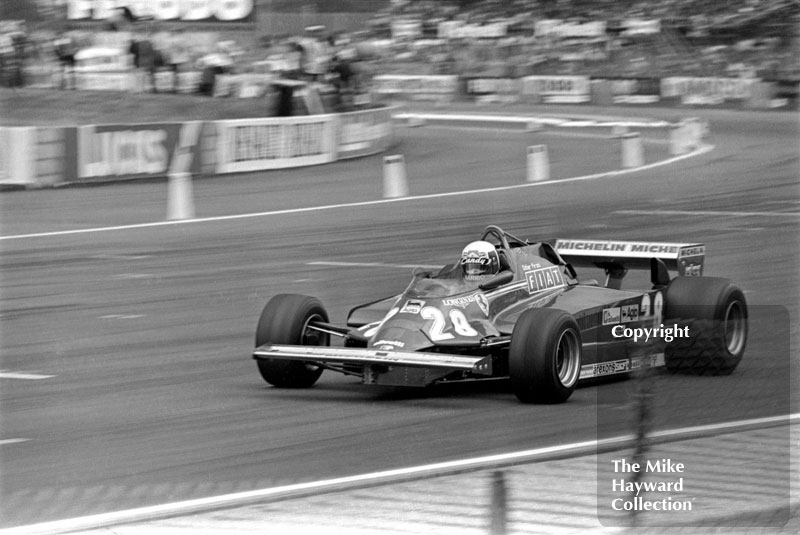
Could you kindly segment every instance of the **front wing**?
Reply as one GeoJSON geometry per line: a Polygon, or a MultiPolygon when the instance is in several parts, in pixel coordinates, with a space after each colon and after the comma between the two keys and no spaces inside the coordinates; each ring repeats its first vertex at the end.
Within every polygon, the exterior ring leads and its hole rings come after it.
{"type": "Polygon", "coordinates": [[[266,344],[255,349],[253,356],[256,360],[264,358],[301,361],[324,364],[353,364],[369,366],[377,366],[423,368],[440,371],[465,371],[480,375],[492,375],[491,357],[457,355],[438,353],[414,352],[360,348],[342,348],[319,346],[277,345],[266,344]]]}

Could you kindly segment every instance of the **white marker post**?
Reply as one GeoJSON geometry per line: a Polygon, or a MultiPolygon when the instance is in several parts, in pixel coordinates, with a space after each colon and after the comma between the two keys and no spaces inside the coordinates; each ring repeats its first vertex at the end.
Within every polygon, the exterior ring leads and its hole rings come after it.
{"type": "Polygon", "coordinates": [[[628,126],[623,124],[613,124],[612,127],[612,137],[617,138],[621,137],[629,132],[628,126]]]}
{"type": "Polygon", "coordinates": [[[407,197],[409,193],[405,164],[403,155],[392,155],[384,157],[383,178],[383,198],[396,198],[407,197]]]}
{"type": "Polygon", "coordinates": [[[525,127],[525,132],[539,132],[543,130],[543,122],[532,119],[526,122],[525,127]]]}
{"type": "Polygon", "coordinates": [[[2,127],[0,131],[0,184],[13,184],[27,187],[36,185],[36,155],[37,129],[33,127],[2,127]]]}
{"type": "Polygon", "coordinates": [[[630,132],[622,135],[621,150],[621,164],[623,169],[628,169],[644,166],[644,161],[641,137],[638,132],[630,132]]]}
{"type": "Polygon", "coordinates": [[[550,179],[548,150],[546,145],[535,145],[527,147],[527,182],[539,182],[546,181],[550,179]]]}
{"type": "Polygon", "coordinates": [[[426,121],[425,118],[418,115],[410,114],[407,119],[407,127],[421,127],[426,125],[426,121]]]}
{"type": "Polygon", "coordinates": [[[191,173],[185,172],[170,172],[168,180],[168,200],[167,219],[174,220],[191,219],[195,217],[192,181],[191,173]]]}
{"type": "Polygon", "coordinates": [[[679,123],[670,125],[669,129],[669,148],[670,146],[669,154],[672,156],[677,156],[688,153],[690,150],[689,140],[687,140],[686,122],[682,121],[679,123]]]}

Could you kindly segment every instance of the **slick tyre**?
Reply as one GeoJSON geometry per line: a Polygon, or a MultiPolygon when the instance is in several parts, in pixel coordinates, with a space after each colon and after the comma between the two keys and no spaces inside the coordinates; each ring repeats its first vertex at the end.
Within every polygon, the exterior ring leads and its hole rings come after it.
{"type": "Polygon", "coordinates": [[[521,315],[513,330],[509,353],[509,372],[512,391],[521,402],[528,403],[539,403],[548,404],[561,403],[567,400],[574,390],[580,374],[582,348],[579,326],[571,315],[561,310],[544,308],[528,310],[521,315]]]}
{"type": "MultiPolygon", "coordinates": [[[[313,320],[327,322],[329,317],[323,306],[316,298],[293,294],[279,294],[272,298],[264,307],[257,326],[255,342],[257,347],[267,343],[278,344],[323,346],[329,345],[329,335],[308,328],[309,323],[313,320]]],[[[274,386],[284,388],[307,388],[312,386],[322,374],[323,369],[311,363],[279,359],[257,358],[258,370],[265,381],[274,386]]]]}
{"type": "Polygon", "coordinates": [[[676,324],[680,327],[688,327],[689,337],[676,338],[665,346],[665,362],[667,370],[696,375],[726,375],[733,372],[743,358],[748,334],[748,309],[744,294],[741,289],[727,279],[707,277],[676,277],[666,289],[664,314],[666,327],[676,324]]]}

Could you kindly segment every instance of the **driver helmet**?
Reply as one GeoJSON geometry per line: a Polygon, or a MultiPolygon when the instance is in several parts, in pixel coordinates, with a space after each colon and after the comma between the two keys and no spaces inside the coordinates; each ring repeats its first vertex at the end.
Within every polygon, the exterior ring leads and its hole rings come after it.
{"type": "Polygon", "coordinates": [[[499,273],[500,262],[498,253],[495,248],[491,243],[480,240],[469,243],[463,250],[460,263],[465,280],[473,281],[480,280],[485,276],[499,273]]]}

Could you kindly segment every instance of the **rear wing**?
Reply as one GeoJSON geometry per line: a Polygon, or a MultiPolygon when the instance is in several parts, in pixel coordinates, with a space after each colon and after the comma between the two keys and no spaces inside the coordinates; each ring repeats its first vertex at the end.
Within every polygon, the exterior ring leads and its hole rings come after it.
{"type": "Polygon", "coordinates": [[[618,287],[611,280],[620,280],[628,269],[651,269],[654,284],[662,278],[657,276],[660,264],[668,269],[684,276],[702,276],[705,254],[705,244],[617,241],[570,239],[557,239],[554,248],[565,261],[577,267],[588,267],[595,266],[605,270],[609,278],[606,285],[610,287],[618,287]]]}

